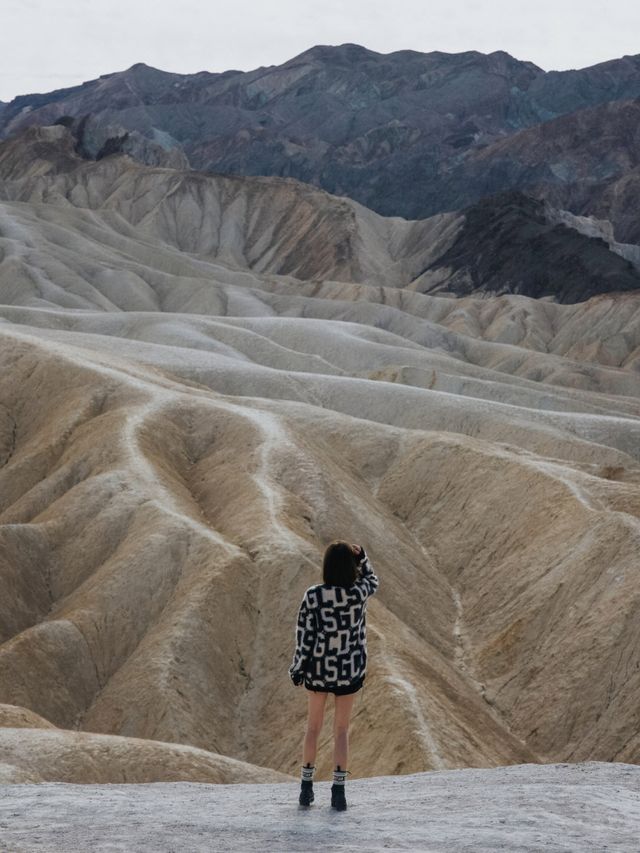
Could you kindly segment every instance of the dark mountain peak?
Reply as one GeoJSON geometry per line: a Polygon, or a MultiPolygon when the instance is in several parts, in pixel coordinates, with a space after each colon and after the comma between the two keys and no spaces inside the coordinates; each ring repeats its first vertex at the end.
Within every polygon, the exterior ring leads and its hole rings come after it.
{"type": "Polygon", "coordinates": [[[317,45],[292,58],[285,65],[299,64],[301,62],[317,62],[331,64],[351,64],[384,56],[360,45],[352,43],[346,43],[339,45],[317,45]]]}
{"type": "Polygon", "coordinates": [[[622,63],[623,62],[631,67],[635,69],[640,69],[640,54],[631,55],[625,54],[617,61],[622,63]]]}
{"type": "MultiPolygon", "coordinates": [[[[638,242],[636,186],[640,186],[637,116],[640,94],[640,56],[627,56],[578,71],[547,72],[500,49],[487,54],[476,50],[453,53],[404,50],[383,54],[351,42],[335,45],[315,45],[284,64],[243,72],[174,74],[138,61],[129,68],[65,90],[20,97],[0,108],[0,138],[31,124],[50,125],[67,116],[79,120],[92,116],[82,137],[92,156],[135,141],[135,152],[158,163],[158,148],[182,150],[186,159],[196,170],[248,175],[291,177],[341,196],[346,195],[382,214],[418,219],[443,211],[457,210],[487,195],[515,187],[549,199],[554,206],[611,220],[623,242],[638,242]]],[[[520,209],[531,212],[520,200],[520,209]]]]}
{"type": "Polygon", "coordinates": [[[613,73],[614,75],[623,77],[627,74],[634,74],[640,71],[640,54],[632,55],[626,54],[620,57],[609,59],[587,66],[573,68],[544,70],[545,76],[552,80],[559,78],[564,78],[571,79],[577,77],[584,77],[592,74],[599,75],[605,73],[613,73]]]}
{"type": "Polygon", "coordinates": [[[142,62],[138,62],[126,69],[115,74],[113,77],[131,79],[138,81],[144,80],[149,81],[153,81],[160,85],[176,78],[180,78],[187,75],[177,74],[173,72],[168,72],[148,65],[142,62]]]}
{"type": "Polygon", "coordinates": [[[422,56],[433,57],[445,60],[465,60],[463,61],[483,59],[488,55],[476,50],[471,50],[452,52],[434,50],[421,54],[422,56]]]}
{"type": "Polygon", "coordinates": [[[505,51],[501,50],[497,50],[486,55],[488,59],[502,63],[506,68],[520,68],[525,67],[536,74],[542,75],[546,74],[545,70],[531,61],[523,60],[517,58],[505,51]]]}
{"type": "Polygon", "coordinates": [[[389,67],[389,62],[396,66],[420,64],[424,65],[441,64],[454,67],[471,63],[480,66],[502,65],[506,68],[519,69],[525,67],[540,74],[546,73],[533,63],[521,61],[504,51],[497,51],[487,54],[474,50],[455,52],[434,51],[424,52],[408,49],[393,51],[387,54],[374,51],[361,45],[352,43],[346,43],[339,45],[317,45],[292,58],[285,65],[295,65],[301,62],[317,62],[322,64],[347,65],[355,65],[366,62],[383,64],[389,67]]]}
{"type": "Polygon", "coordinates": [[[92,85],[105,80],[119,80],[125,78],[134,79],[146,75],[162,77],[167,76],[176,76],[170,72],[166,72],[160,69],[148,65],[142,62],[138,62],[125,69],[119,71],[102,74],[95,80],[89,81],[83,85],[92,85]]]}
{"type": "Polygon", "coordinates": [[[578,72],[591,71],[595,71],[599,72],[606,71],[620,71],[625,68],[632,72],[640,70],[640,53],[633,55],[627,55],[617,58],[606,60],[584,68],[578,69],[578,72]]]}

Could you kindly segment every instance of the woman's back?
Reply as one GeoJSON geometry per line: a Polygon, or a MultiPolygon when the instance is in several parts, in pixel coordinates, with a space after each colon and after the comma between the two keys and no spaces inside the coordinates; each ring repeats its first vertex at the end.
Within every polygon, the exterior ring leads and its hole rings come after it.
{"type": "Polygon", "coordinates": [[[339,810],[346,810],[345,783],[347,773],[349,720],[356,693],[362,689],[367,661],[366,638],[366,611],[368,598],[376,592],[379,582],[362,547],[338,539],[327,547],[323,562],[323,582],[307,588],[300,606],[296,627],[296,646],[293,662],[289,669],[290,678],[296,686],[304,684],[308,691],[308,720],[303,749],[299,803],[308,807],[314,800],[313,787],[315,760],[326,700],[329,693],[335,693],[334,740],[334,765],[331,806],[339,810]]]}
{"type": "Polygon", "coordinates": [[[366,634],[366,611],[367,599],[378,589],[378,578],[374,573],[367,556],[363,550],[360,565],[361,574],[349,588],[320,582],[307,589],[300,608],[296,632],[296,650],[290,674],[301,671],[305,673],[304,683],[309,689],[322,690],[345,687],[364,677],[367,661],[366,634]]]}

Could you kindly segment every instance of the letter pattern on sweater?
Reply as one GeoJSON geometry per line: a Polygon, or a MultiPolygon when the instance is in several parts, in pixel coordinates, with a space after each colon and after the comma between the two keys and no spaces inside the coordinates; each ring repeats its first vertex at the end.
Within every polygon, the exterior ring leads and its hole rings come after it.
{"type": "Polygon", "coordinates": [[[296,646],[289,674],[294,683],[302,683],[302,677],[306,686],[320,690],[350,685],[365,673],[367,661],[366,630],[366,615],[367,599],[377,591],[379,582],[365,553],[360,564],[360,574],[352,586],[348,588],[321,583],[311,586],[306,591],[299,609],[295,632],[296,646]]]}

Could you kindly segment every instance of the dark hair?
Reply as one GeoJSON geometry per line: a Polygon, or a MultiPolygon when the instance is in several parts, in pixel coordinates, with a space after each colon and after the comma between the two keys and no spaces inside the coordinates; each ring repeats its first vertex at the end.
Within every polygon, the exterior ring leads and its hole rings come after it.
{"type": "Polygon", "coordinates": [[[350,545],[342,540],[335,540],[326,549],[323,561],[323,579],[325,584],[348,588],[353,585],[357,577],[357,567],[356,558],[350,545]]]}

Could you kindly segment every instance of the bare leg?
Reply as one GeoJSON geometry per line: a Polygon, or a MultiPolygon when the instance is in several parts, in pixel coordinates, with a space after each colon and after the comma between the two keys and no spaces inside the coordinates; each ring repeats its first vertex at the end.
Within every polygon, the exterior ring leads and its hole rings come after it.
{"type": "Polygon", "coordinates": [[[308,696],[308,714],[307,727],[304,740],[303,751],[303,764],[314,764],[316,756],[318,740],[322,727],[327,696],[328,692],[318,692],[307,690],[308,696]]]}
{"type": "Polygon", "coordinates": [[[345,695],[335,695],[335,702],[334,733],[334,768],[347,769],[348,753],[348,737],[350,717],[354,701],[357,694],[353,693],[345,695]]]}

